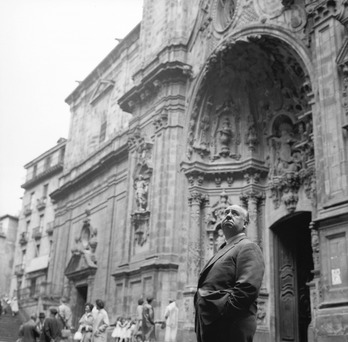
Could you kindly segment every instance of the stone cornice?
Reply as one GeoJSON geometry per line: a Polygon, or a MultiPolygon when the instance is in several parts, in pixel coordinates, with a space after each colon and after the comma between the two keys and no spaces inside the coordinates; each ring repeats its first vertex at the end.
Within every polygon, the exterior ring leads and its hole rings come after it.
{"type": "Polygon", "coordinates": [[[126,277],[138,276],[144,272],[158,271],[167,270],[171,270],[175,271],[179,268],[179,264],[166,260],[157,260],[155,261],[146,263],[140,266],[134,268],[127,265],[120,267],[120,269],[115,271],[112,275],[113,276],[115,280],[126,277]]]}
{"type": "Polygon", "coordinates": [[[140,104],[146,100],[150,97],[157,93],[161,86],[162,82],[173,81],[186,81],[190,77],[192,72],[191,67],[187,64],[180,61],[165,61],[167,62],[160,63],[143,78],[140,84],[135,86],[126,93],[120,98],[118,102],[122,110],[127,111],[125,112],[133,113],[135,107],[140,104]]]}
{"type": "Polygon", "coordinates": [[[84,90],[89,87],[101,77],[99,76],[104,74],[108,68],[110,68],[121,55],[123,51],[125,51],[139,39],[141,25],[139,24],[108,54],[98,65],[78,86],[64,101],[70,106],[77,98],[83,94],[84,90]]]}
{"type": "Polygon", "coordinates": [[[54,202],[64,197],[68,194],[74,189],[88,182],[98,174],[104,170],[109,168],[111,164],[116,164],[119,160],[125,158],[128,154],[128,148],[127,144],[124,144],[116,150],[114,150],[103,156],[102,158],[98,159],[96,163],[92,165],[83,172],[68,181],[62,186],[53,192],[49,195],[54,202]]]}
{"type": "Polygon", "coordinates": [[[60,162],[48,168],[31,179],[27,181],[23,184],[20,186],[27,191],[30,187],[31,188],[44,180],[56,174],[61,172],[63,169],[63,162],[60,162]]]}
{"type": "Polygon", "coordinates": [[[198,172],[202,174],[212,175],[213,176],[217,174],[233,174],[234,178],[236,178],[236,175],[240,174],[240,177],[244,177],[245,174],[259,173],[261,177],[263,177],[268,174],[268,167],[261,161],[252,158],[246,160],[240,161],[233,161],[233,164],[229,159],[223,162],[215,163],[206,163],[201,161],[183,162],[181,164],[181,169],[187,176],[198,172]]]}
{"type": "Polygon", "coordinates": [[[335,18],[343,25],[347,28],[348,19],[347,0],[324,0],[322,1],[312,1],[306,5],[306,9],[310,16],[312,16],[314,20],[314,27],[319,25],[331,18],[335,18]]]}

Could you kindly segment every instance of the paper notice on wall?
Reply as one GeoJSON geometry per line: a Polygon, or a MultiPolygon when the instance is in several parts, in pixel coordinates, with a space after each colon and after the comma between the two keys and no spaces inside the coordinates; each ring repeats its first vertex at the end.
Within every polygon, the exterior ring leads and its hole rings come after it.
{"type": "Polygon", "coordinates": [[[331,270],[332,278],[332,285],[338,285],[342,284],[341,273],[340,275],[340,270],[338,267],[337,269],[333,269],[331,270]]]}

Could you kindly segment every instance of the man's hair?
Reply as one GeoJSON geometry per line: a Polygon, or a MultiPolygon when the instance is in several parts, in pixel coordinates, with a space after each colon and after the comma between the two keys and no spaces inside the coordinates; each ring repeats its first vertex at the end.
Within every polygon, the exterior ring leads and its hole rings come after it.
{"type": "Polygon", "coordinates": [[[151,304],[151,302],[152,302],[154,298],[151,296],[147,297],[146,299],[149,304],[151,304]]]}
{"type": "Polygon", "coordinates": [[[50,307],[49,310],[51,314],[56,315],[58,311],[57,310],[55,307],[50,307]]]}
{"type": "Polygon", "coordinates": [[[144,301],[141,297],[139,300],[138,298],[138,305],[143,305],[144,301]]]}
{"type": "Polygon", "coordinates": [[[34,322],[37,318],[37,316],[34,312],[33,314],[31,314],[30,318],[34,320],[34,322]]]}
{"type": "Polygon", "coordinates": [[[98,309],[103,309],[105,304],[104,303],[102,300],[98,299],[96,301],[96,305],[98,309]]]}

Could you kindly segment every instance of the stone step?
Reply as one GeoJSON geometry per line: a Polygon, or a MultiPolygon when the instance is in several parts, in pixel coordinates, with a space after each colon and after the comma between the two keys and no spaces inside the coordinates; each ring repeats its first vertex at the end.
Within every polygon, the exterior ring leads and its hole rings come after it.
{"type": "Polygon", "coordinates": [[[1,315],[0,318],[0,342],[16,342],[18,338],[18,334],[19,328],[22,323],[20,318],[18,316],[6,315],[1,315]]]}

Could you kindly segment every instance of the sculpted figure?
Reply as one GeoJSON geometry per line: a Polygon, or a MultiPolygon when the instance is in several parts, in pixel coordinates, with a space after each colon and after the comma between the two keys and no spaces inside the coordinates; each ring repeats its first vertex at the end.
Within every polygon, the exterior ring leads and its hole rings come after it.
{"type": "Polygon", "coordinates": [[[147,207],[148,188],[148,184],[147,182],[141,174],[135,182],[135,192],[137,207],[138,211],[145,211],[147,207]]]}

